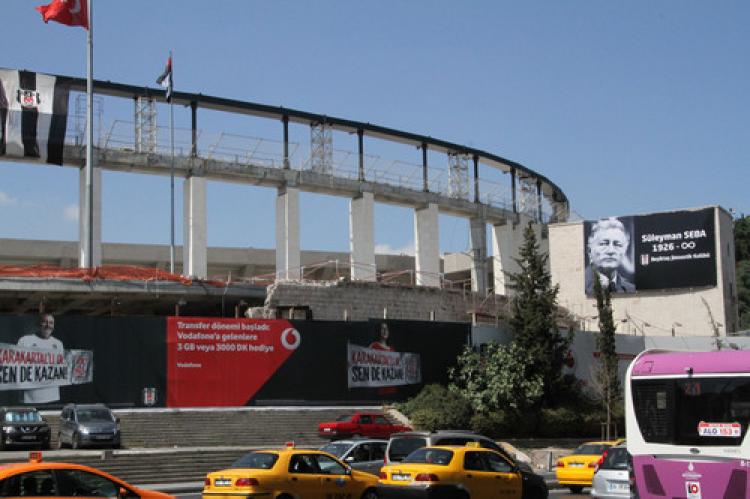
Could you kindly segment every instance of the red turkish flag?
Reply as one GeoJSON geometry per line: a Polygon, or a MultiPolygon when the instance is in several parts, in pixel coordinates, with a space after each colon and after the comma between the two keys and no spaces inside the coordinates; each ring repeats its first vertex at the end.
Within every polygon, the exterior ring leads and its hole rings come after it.
{"type": "Polygon", "coordinates": [[[49,5],[35,7],[42,15],[45,23],[51,20],[63,24],[70,26],[81,26],[88,30],[88,13],[87,0],[53,0],[49,5]]]}

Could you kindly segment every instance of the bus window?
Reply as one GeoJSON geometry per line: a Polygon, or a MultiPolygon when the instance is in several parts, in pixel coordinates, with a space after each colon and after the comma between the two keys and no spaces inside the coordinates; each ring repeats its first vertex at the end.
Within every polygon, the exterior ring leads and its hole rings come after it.
{"type": "Polygon", "coordinates": [[[633,380],[632,385],[635,414],[645,442],[700,446],[736,446],[740,445],[750,422],[750,377],[727,377],[725,378],[693,378],[687,379],[633,380]]]}

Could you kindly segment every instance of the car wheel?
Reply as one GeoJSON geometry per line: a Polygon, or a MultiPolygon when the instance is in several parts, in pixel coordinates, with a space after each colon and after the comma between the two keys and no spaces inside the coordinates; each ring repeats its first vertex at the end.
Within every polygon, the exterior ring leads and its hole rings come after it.
{"type": "Polygon", "coordinates": [[[571,485],[573,486],[569,486],[570,491],[575,494],[577,494],[581,493],[584,487],[579,485],[571,485]]]}
{"type": "Polygon", "coordinates": [[[80,444],[79,435],[76,433],[74,433],[71,440],[71,448],[74,449],[78,449],[80,448],[80,444]]]}
{"type": "Polygon", "coordinates": [[[378,499],[378,495],[375,489],[368,489],[362,494],[361,499],[378,499]]]}

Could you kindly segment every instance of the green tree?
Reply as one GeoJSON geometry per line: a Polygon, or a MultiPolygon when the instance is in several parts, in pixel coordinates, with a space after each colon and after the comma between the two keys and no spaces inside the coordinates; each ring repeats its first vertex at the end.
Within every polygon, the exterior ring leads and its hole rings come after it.
{"type": "Polygon", "coordinates": [[[750,216],[745,216],[735,220],[734,224],[735,246],[736,272],[736,282],[738,297],[739,329],[750,329],[750,216]]]}
{"type": "Polygon", "coordinates": [[[551,285],[551,276],[547,269],[548,254],[541,255],[531,221],[524,230],[524,242],[520,250],[520,258],[516,259],[520,269],[517,273],[509,274],[510,287],[515,293],[511,300],[512,312],[510,327],[514,334],[514,342],[520,351],[528,353],[530,364],[525,372],[541,375],[543,382],[543,392],[538,405],[544,405],[550,397],[554,386],[561,376],[564,359],[570,344],[570,339],[560,335],[556,322],[558,286],[551,285]]]}
{"type": "Polygon", "coordinates": [[[736,262],[750,260],[750,216],[745,216],[735,220],[734,223],[735,251],[735,256],[736,262]]]}
{"type": "Polygon", "coordinates": [[[489,343],[485,351],[480,353],[467,346],[457,360],[457,366],[449,371],[451,382],[449,388],[469,400],[473,409],[480,414],[488,414],[500,411],[508,411],[513,418],[520,418],[531,407],[537,404],[543,394],[543,381],[541,373],[532,371],[533,361],[529,352],[521,348],[515,341],[506,346],[495,343],[489,343]]]}
{"type": "Polygon", "coordinates": [[[595,375],[595,385],[606,412],[607,438],[609,440],[612,427],[612,416],[619,399],[620,392],[618,374],[618,362],[615,339],[616,327],[614,323],[611,302],[611,286],[603,287],[599,278],[594,278],[594,292],[597,304],[598,316],[598,323],[600,332],[596,340],[599,357],[595,375]]]}
{"type": "Polygon", "coordinates": [[[421,391],[415,397],[404,403],[398,405],[399,410],[406,414],[417,428],[431,431],[439,429],[458,428],[465,428],[469,426],[473,411],[470,403],[462,393],[450,391],[444,386],[436,384],[431,384],[423,387],[421,391]]]}

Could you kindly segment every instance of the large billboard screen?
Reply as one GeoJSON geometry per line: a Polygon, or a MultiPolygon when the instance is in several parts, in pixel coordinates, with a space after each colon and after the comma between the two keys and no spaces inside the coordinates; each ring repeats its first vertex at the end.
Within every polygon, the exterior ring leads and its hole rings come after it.
{"type": "Polygon", "coordinates": [[[584,221],[585,266],[584,283],[586,295],[594,296],[594,278],[598,277],[604,286],[608,286],[613,293],[632,293],[639,291],[696,287],[716,286],[716,255],[714,207],[699,210],[671,212],[637,216],[613,217],[596,221],[584,221]]]}

